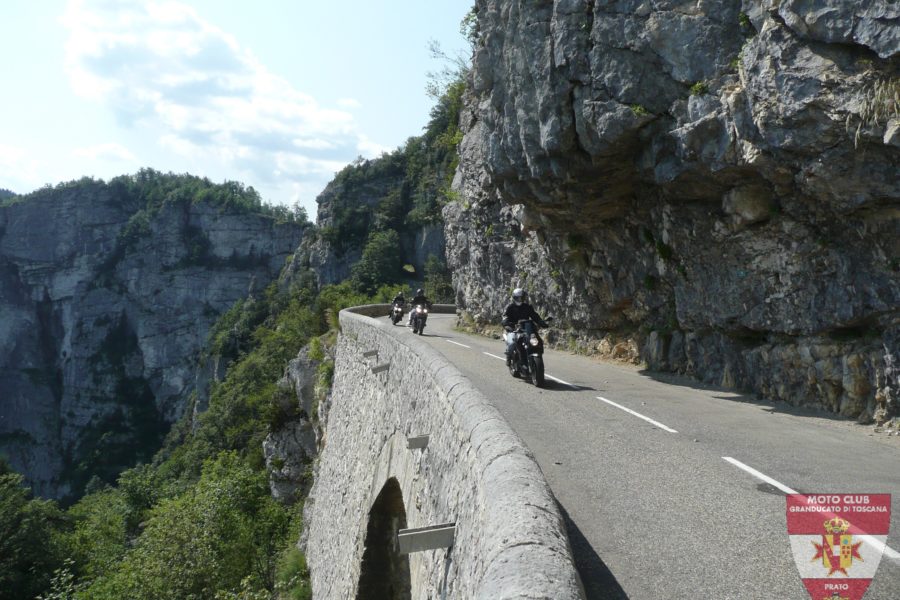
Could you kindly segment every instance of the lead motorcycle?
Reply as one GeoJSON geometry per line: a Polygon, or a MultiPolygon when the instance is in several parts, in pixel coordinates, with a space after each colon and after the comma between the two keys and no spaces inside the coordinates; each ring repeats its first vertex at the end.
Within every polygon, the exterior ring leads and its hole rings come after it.
{"type": "Polygon", "coordinates": [[[391,320],[393,325],[395,325],[402,319],[404,312],[403,305],[404,304],[398,301],[393,304],[390,311],[389,316],[391,320]]]}
{"type": "Polygon", "coordinates": [[[423,335],[423,333],[427,319],[428,313],[428,305],[417,304],[413,309],[412,321],[413,333],[416,334],[423,335]]]}
{"type": "MultiPolygon", "coordinates": [[[[523,378],[528,380],[537,387],[542,387],[545,381],[543,357],[544,347],[543,341],[538,332],[539,326],[530,319],[523,319],[518,322],[518,328],[511,333],[515,336],[512,355],[507,358],[507,364],[510,374],[515,378],[523,378]]],[[[550,322],[554,318],[548,317],[545,321],[550,322]]]]}

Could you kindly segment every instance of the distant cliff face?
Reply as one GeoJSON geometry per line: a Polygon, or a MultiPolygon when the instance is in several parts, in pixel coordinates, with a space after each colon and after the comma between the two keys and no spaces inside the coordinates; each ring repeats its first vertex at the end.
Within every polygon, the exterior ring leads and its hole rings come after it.
{"type": "Polygon", "coordinates": [[[687,372],[710,382],[753,390],[769,398],[823,406],[847,416],[882,419],[900,408],[900,194],[900,8],[894,2],[778,1],[557,0],[553,2],[478,0],[479,34],[463,121],[464,136],[455,184],[462,198],[445,209],[448,264],[454,269],[459,304],[480,321],[497,321],[512,287],[525,286],[542,310],[562,317],[571,345],[606,350],[623,340],[652,367],[687,372]]]}
{"type": "Polygon", "coordinates": [[[104,183],[87,183],[38,192],[0,209],[0,448],[40,495],[58,497],[78,493],[93,474],[109,480],[134,460],[149,460],[171,423],[182,414],[195,383],[197,356],[216,317],[249,293],[260,293],[274,279],[303,235],[298,223],[278,223],[271,217],[188,199],[168,201],[153,213],[139,214],[143,206],[104,183]]]}

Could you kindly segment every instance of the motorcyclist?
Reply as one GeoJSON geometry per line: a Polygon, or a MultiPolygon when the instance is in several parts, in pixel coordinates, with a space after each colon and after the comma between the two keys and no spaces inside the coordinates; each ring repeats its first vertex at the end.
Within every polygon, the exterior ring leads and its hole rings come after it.
{"type": "Polygon", "coordinates": [[[412,328],[412,324],[415,313],[414,307],[420,304],[430,309],[432,305],[431,301],[426,297],[422,288],[418,288],[410,304],[414,308],[410,310],[408,323],[407,326],[412,328]]]}
{"type": "Polygon", "coordinates": [[[548,327],[547,323],[543,320],[528,302],[528,297],[527,292],[520,288],[516,288],[512,294],[512,301],[506,308],[503,314],[502,324],[506,332],[505,339],[507,347],[506,352],[507,364],[511,360],[516,338],[515,330],[518,328],[518,324],[520,320],[528,319],[534,322],[538,327],[548,327]]]}
{"type": "Polygon", "coordinates": [[[389,317],[392,315],[394,307],[399,305],[402,308],[405,304],[405,299],[402,290],[399,290],[391,302],[391,309],[389,312],[389,317]]]}

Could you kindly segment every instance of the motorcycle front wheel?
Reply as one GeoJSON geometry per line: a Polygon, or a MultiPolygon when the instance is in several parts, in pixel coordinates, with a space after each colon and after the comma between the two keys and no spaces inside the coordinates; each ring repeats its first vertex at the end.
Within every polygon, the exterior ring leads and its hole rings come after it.
{"type": "Polygon", "coordinates": [[[520,376],[517,363],[513,358],[508,361],[508,369],[511,376],[515,378],[519,378],[520,376]]]}
{"type": "Polygon", "coordinates": [[[532,384],[538,387],[542,387],[545,381],[543,360],[541,356],[537,355],[529,357],[530,364],[531,362],[530,376],[532,384]]]}

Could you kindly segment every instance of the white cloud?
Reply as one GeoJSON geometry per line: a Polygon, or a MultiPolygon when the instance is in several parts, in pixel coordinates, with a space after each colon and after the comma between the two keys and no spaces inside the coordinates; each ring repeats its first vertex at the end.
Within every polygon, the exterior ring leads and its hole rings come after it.
{"type": "Polygon", "coordinates": [[[317,149],[321,150],[335,148],[334,144],[323,139],[307,138],[309,139],[297,138],[291,142],[298,148],[304,148],[317,149]]]}
{"type": "Polygon", "coordinates": [[[73,154],[77,157],[93,160],[98,160],[128,162],[135,162],[137,158],[126,148],[119,143],[109,142],[86,147],[77,148],[73,150],[73,154]]]}
{"type": "Polygon", "coordinates": [[[342,98],[337,100],[338,105],[344,108],[348,109],[352,109],[361,108],[362,104],[358,100],[351,98],[342,98]]]}
{"type": "Polygon", "coordinates": [[[193,8],[179,1],[138,2],[117,0],[70,0],[63,21],[69,32],[66,67],[73,88],[80,94],[108,105],[124,125],[158,129],[159,144],[186,157],[214,160],[237,170],[234,178],[268,179],[283,178],[297,183],[312,174],[333,173],[361,152],[367,156],[376,156],[386,149],[362,135],[348,110],[360,106],[354,99],[339,100],[336,107],[323,107],[315,98],[294,88],[287,80],[267,70],[247,49],[241,47],[234,37],[202,19],[193,8]]]}
{"type": "Polygon", "coordinates": [[[385,152],[390,152],[394,149],[382,145],[370,140],[367,136],[360,134],[357,138],[356,146],[358,153],[367,158],[374,158],[379,156],[385,152]]]}
{"type": "Polygon", "coordinates": [[[39,184],[38,169],[39,163],[25,149],[8,145],[0,144],[0,187],[12,190],[18,193],[29,191],[39,184]]]}

